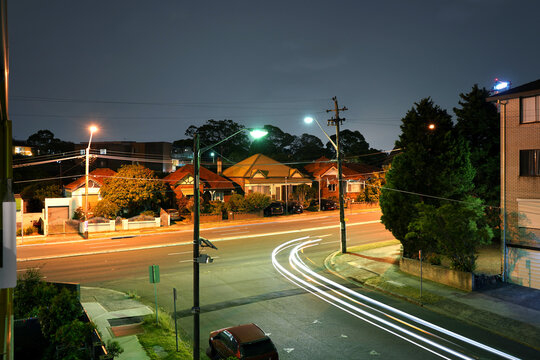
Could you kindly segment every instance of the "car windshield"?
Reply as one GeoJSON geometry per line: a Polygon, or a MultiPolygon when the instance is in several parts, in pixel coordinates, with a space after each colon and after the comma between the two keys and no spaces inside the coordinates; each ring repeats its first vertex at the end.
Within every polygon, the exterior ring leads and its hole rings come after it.
{"type": "Polygon", "coordinates": [[[243,356],[247,357],[265,354],[275,351],[274,346],[270,339],[266,338],[255,342],[250,343],[242,344],[240,349],[243,356]]]}

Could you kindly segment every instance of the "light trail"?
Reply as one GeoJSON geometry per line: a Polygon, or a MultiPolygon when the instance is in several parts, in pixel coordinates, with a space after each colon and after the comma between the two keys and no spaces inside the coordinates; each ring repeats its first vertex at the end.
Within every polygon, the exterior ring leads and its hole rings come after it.
{"type": "Polygon", "coordinates": [[[272,254],[272,263],[278,272],[291,282],[328,303],[350,314],[399,337],[423,349],[443,358],[449,357],[415,341],[401,334],[404,334],[435,348],[450,355],[463,359],[474,359],[466,355],[449,348],[412,331],[395,324],[385,319],[361,309],[354,305],[327,292],[329,291],[353,303],[363,306],[397,322],[425,334],[436,337],[455,346],[462,347],[441,337],[426,331],[416,326],[364,303],[364,301],[450,337],[507,359],[518,359],[518,358],[453,332],[392,307],[351,290],[311,270],[301,259],[299,253],[307,248],[319,245],[321,239],[312,240],[307,236],[286,242],[275,248],[272,254]],[[302,279],[286,269],[277,261],[277,255],[286,249],[290,249],[289,258],[289,266],[302,275],[307,281],[302,279]],[[321,286],[328,291],[320,290],[321,286]]]}

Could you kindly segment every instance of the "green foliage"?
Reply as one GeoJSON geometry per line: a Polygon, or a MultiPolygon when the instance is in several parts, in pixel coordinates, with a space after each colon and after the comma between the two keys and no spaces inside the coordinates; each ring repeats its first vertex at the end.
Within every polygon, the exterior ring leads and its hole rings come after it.
{"type": "MultiPolygon", "coordinates": [[[[195,133],[199,133],[200,144],[201,148],[210,145],[215,144],[244,128],[244,126],[237,123],[232,120],[214,120],[212,119],[207,121],[204,125],[197,127],[192,125],[186,130],[185,135],[193,138],[195,133]]],[[[217,153],[226,158],[238,161],[246,157],[249,151],[250,141],[246,131],[245,131],[238,134],[232,138],[218,145],[215,149],[217,153]]]]}
{"type": "MultiPolygon", "coordinates": [[[[363,195],[363,200],[358,201],[363,201],[370,204],[378,202],[380,197],[382,185],[383,187],[385,183],[385,177],[379,173],[375,173],[366,181],[366,185],[364,189],[363,195]]],[[[362,196],[359,195],[360,199],[362,196]]]]}
{"type": "Polygon", "coordinates": [[[312,187],[311,187],[306,184],[301,184],[297,186],[296,186],[293,192],[293,194],[294,198],[302,203],[304,203],[309,197],[309,195],[313,195],[312,187]]]}
{"type": "Polygon", "coordinates": [[[410,232],[405,236],[417,238],[415,244],[419,246],[418,250],[422,249],[423,243],[431,254],[437,252],[451,259],[452,267],[458,270],[469,272],[474,271],[477,250],[478,246],[489,243],[493,235],[491,228],[486,225],[481,226],[484,215],[482,201],[468,196],[465,203],[447,202],[438,207],[422,203],[417,204],[418,217],[410,223],[409,228],[410,232]]]}
{"type": "Polygon", "coordinates": [[[179,352],[176,351],[176,343],[173,319],[169,316],[167,312],[160,308],[158,315],[158,323],[156,324],[155,315],[150,315],[145,318],[143,325],[144,333],[137,336],[141,345],[145,350],[150,359],[154,360],[165,359],[174,359],[183,360],[192,358],[192,350],[188,343],[180,337],[179,342],[179,352]],[[155,349],[158,346],[164,350],[157,355],[155,349]]]}
{"type": "Polygon", "coordinates": [[[83,208],[82,207],[78,207],[74,212],[73,217],[74,220],[81,220],[85,219],[85,213],[83,208]]]}
{"type": "Polygon", "coordinates": [[[119,356],[120,354],[124,352],[124,350],[121,346],[118,341],[113,340],[109,339],[106,345],[107,353],[114,358],[119,356]]]}
{"type": "Polygon", "coordinates": [[[98,217],[102,217],[110,219],[115,219],[117,214],[118,214],[120,209],[119,208],[116,204],[107,199],[103,199],[98,202],[93,209],[93,212],[94,216],[98,217]]]}
{"type": "Polygon", "coordinates": [[[264,128],[268,133],[265,137],[252,142],[250,148],[250,155],[252,155],[260,153],[270,157],[278,161],[287,161],[291,155],[290,147],[296,137],[283,131],[277,127],[272,125],[265,125],[264,128]]]}
{"type": "Polygon", "coordinates": [[[255,193],[251,193],[246,196],[245,201],[247,205],[247,211],[255,211],[262,210],[268,206],[271,202],[271,198],[267,195],[261,193],[253,192],[255,193]]]}
{"type": "MultiPolygon", "coordinates": [[[[362,155],[363,154],[367,154],[371,151],[369,145],[366,141],[364,136],[358,131],[353,131],[346,129],[340,131],[340,151],[345,157],[362,155]]],[[[327,142],[326,147],[326,152],[329,157],[336,157],[335,153],[335,149],[333,145],[329,142],[327,142]]],[[[329,136],[336,144],[336,134],[329,136]]]]}
{"type": "Polygon", "coordinates": [[[153,171],[140,165],[128,165],[120,168],[118,172],[113,177],[106,179],[100,190],[102,197],[115,204],[121,211],[126,210],[128,216],[136,215],[143,211],[152,210],[157,207],[164,198],[165,194],[165,187],[163,183],[157,179],[153,171]]]}
{"type": "Polygon", "coordinates": [[[291,157],[297,161],[312,160],[318,159],[323,156],[325,153],[324,145],[323,144],[319,137],[310,134],[304,133],[300,137],[296,137],[293,141],[290,146],[291,157]]]}
{"type": "Polygon", "coordinates": [[[225,210],[225,203],[219,200],[214,200],[216,201],[210,201],[209,203],[210,209],[210,213],[213,214],[222,214],[225,210]]]}
{"type": "Polygon", "coordinates": [[[54,343],[57,344],[56,348],[57,350],[56,357],[67,360],[91,359],[90,347],[87,347],[86,344],[91,344],[91,335],[94,328],[93,323],[85,323],[77,319],[75,319],[59,327],[54,336],[54,343]]]}
{"type": "Polygon", "coordinates": [[[433,244],[417,234],[409,234],[409,226],[418,216],[418,208],[415,204],[422,203],[432,205],[437,208],[443,204],[438,198],[464,199],[474,188],[473,180],[475,173],[470,161],[468,146],[461,137],[454,135],[451,117],[446,112],[434,104],[430,98],[422,100],[411,109],[402,120],[402,133],[395,146],[402,148],[403,152],[394,158],[391,168],[386,176],[386,185],[380,197],[380,204],[383,214],[381,219],[386,228],[390,230],[395,237],[402,242],[405,256],[412,257],[422,246],[424,251],[430,251],[434,249],[433,244]],[[435,124],[435,130],[428,130],[428,124],[435,124]],[[411,194],[411,193],[424,194],[429,196],[411,194]],[[401,190],[406,192],[395,191],[401,190]]]}
{"type": "Polygon", "coordinates": [[[29,136],[27,140],[27,144],[36,148],[39,155],[52,154],[56,154],[60,153],[67,152],[74,150],[74,144],[71,142],[65,142],[59,139],[55,138],[53,133],[49,130],[39,130],[39,131],[29,136]]]}
{"type": "Polygon", "coordinates": [[[75,293],[63,287],[57,294],[53,296],[48,306],[40,306],[39,312],[39,316],[42,332],[45,337],[51,341],[55,340],[57,331],[63,326],[71,323],[74,319],[78,319],[82,313],[82,309],[75,293]]]}
{"type": "Polygon", "coordinates": [[[62,191],[61,187],[57,184],[49,182],[43,182],[29,185],[25,187],[21,190],[21,196],[27,204],[29,212],[37,212],[41,211],[44,207],[45,198],[57,198],[62,196],[62,191]]]}
{"type": "Polygon", "coordinates": [[[233,194],[230,198],[228,202],[226,203],[225,207],[228,212],[243,212],[247,211],[247,203],[245,199],[242,195],[238,194],[233,194]]]}
{"type": "Polygon", "coordinates": [[[38,233],[38,229],[36,227],[32,226],[29,226],[24,229],[24,235],[31,235],[35,233],[38,233]]]}
{"type": "Polygon", "coordinates": [[[176,200],[178,210],[180,214],[183,214],[188,213],[191,211],[190,208],[190,201],[187,197],[183,197],[176,200]]]}
{"type": "Polygon", "coordinates": [[[38,315],[40,306],[49,302],[56,292],[55,288],[51,284],[45,283],[42,279],[42,275],[39,269],[35,269],[31,268],[22,274],[18,275],[17,284],[14,291],[14,313],[15,319],[21,319],[35,317],[38,315]]]}

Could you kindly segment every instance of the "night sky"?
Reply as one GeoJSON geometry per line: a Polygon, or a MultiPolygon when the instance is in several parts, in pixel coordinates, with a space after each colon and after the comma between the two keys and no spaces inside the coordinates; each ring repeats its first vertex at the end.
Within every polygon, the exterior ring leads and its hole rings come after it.
{"type": "Polygon", "coordinates": [[[306,126],[302,120],[307,115],[315,116],[324,127],[330,115],[324,111],[333,107],[332,97],[337,96],[340,106],[346,106],[344,128],[361,132],[373,148],[391,150],[400,132],[400,120],[414,103],[427,96],[451,114],[459,99],[459,93],[469,92],[474,84],[490,88],[495,77],[511,80],[514,87],[540,78],[540,41],[538,27],[540,1],[471,0],[291,1],[175,1],[95,0],[90,1],[52,0],[9,0],[8,5],[10,52],[10,111],[15,139],[24,140],[40,129],[49,129],[61,140],[79,142],[89,140],[88,124],[95,123],[102,129],[94,137],[94,141],[132,140],[137,141],[172,141],[185,138],[185,131],[189,125],[201,125],[209,119],[230,119],[250,127],[272,124],[291,134],[309,133],[325,138],[316,125],[306,126]]]}

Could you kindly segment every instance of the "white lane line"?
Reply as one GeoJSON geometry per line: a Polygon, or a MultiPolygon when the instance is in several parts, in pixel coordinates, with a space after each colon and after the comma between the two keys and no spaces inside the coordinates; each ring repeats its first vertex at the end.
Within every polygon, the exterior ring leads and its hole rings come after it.
{"type": "MultiPolygon", "coordinates": [[[[178,261],[179,263],[192,262],[193,262],[193,259],[189,259],[187,260],[182,260],[178,261]]],[[[213,256],[212,259],[218,259],[221,257],[217,256],[213,256]]]]}
{"type": "MultiPolygon", "coordinates": [[[[130,248],[117,249],[89,252],[85,252],[69,254],[62,254],[56,255],[25,258],[17,258],[17,262],[37,261],[41,260],[74,257],[93,255],[99,255],[112,253],[132,251],[170,247],[186,245],[192,245],[193,241],[185,241],[187,242],[182,242],[166,244],[152,245],[142,246],[130,248]]],[[[338,225],[292,230],[277,232],[261,234],[245,235],[241,237],[227,237],[215,239],[211,239],[212,242],[229,241],[241,239],[264,237],[298,233],[316,231],[325,229],[338,228],[340,227],[339,223],[338,225]]],[[[369,224],[380,223],[380,220],[372,220],[374,221],[368,221],[348,224],[347,227],[354,226],[365,225],[369,224]]]]}
{"type": "MultiPolygon", "coordinates": [[[[89,248],[100,248],[109,247],[112,245],[108,244],[103,244],[105,245],[88,245],[89,248]]],[[[122,243],[118,244],[114,244],[115,246],[118,245],[126,245],[125,243],[122,243]]]]}
{"type": "MultiPolygon", "coordinates": [[[[316,278],[359,299],[367,301],[375,305],[386,309],[434,330],[461,341],[508,359],[518,360],[518,358],[506,353],[473,340],[443,328],[397,309],[351,290],[311,270],[300,258],[298,251],[303,246],[314,246],[320,240],[311,240],[297,246],[293,249],[294,255],[292,262],[297,270],[301,269],[307,273],[304,276],[311,279],[316,278]]],[[[341,293],[341,296],[348,298],[348,297],[341,293]]]]}
{"type": "Polygon", "coordinates": [[[193,252],[191,251],[188,251],[184,252],[178,252],[166,254],[169,256],[177,255],[188,254],[188,253],[190,254],[193,252]]]}

